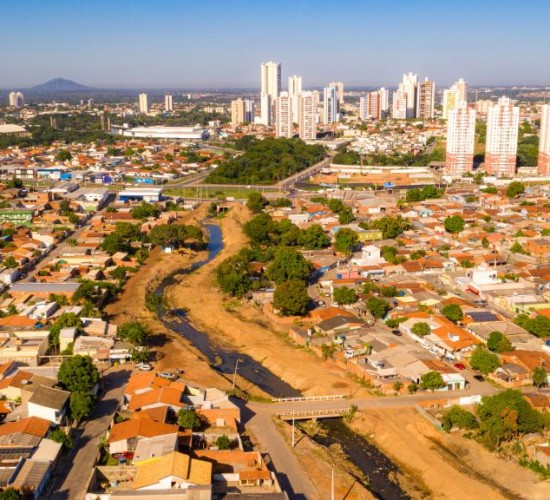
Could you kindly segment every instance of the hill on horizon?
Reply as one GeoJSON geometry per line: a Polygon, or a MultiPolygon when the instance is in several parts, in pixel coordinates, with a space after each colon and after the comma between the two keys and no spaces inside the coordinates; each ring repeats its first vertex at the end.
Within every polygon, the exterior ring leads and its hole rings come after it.
{"type": "Polygon", "coordinates": [[[77,91],[90,90],[92,87],[85,86],[71,80],[60,78],[55,78],[46,82],[30,88],[29,90],[36,91],[45,91],[49,92],[64,91],[77,91]]]}

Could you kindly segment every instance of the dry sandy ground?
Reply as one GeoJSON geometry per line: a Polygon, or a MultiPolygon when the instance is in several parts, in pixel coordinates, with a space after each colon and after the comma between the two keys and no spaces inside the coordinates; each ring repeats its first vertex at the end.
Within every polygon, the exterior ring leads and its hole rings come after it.
{"type": "Polygon", "coordinates": [[[360,412],[351,425],[355,430],[372,438],[376,445],[399,465],[405,473],[405,480],[400,483],[415,498],[426,498],[455,500],[470,499],[550,499],[550,483],[540,482],[535,474],[514,463],[498,458],[474,441],[455,434],[446,434],[438,430],[417,413],[414,409],[378,410],[360,412]]]}
{"type": "MultiPolygon", "coordinates": [[[[145,265],[128,281],[123,292],[118,299],[106,307],[106,312],[114,323],[119,325],[127,321],[137,319],[144,323],[153,332],[153,349],[156,355],[157,362],[155,368],[159,370],[180,368],[184,370],[184,376],[186,380],[205,386],[213,386],[228,390],[231,384],[216,371],[212,370],[207,360],[187,341],[169,331],[145,306],[145,294],[147,289],[156,285],[166,276],[175,270],[188,267],[194,262],[205,258],[207,252],[200,252],[194,256],[174,254],[165,254],[157,247],[151,254],[145,265]]],[[[188,225],[204,219],[206,212],[206,205],[196,211],[187,213],[177,221],[188,225]]]]}
{"type": "Polygon", "coordinates": [[[178,283],[167,289],[167,296],[173,307],[190,309],[188,315],[192,322],[198,329],[208,332],[212,337],[221,342],[229,343],[261,363],[286,382],[306,394],[330,394],[341,393],[347,385],[347,381],[340,372],[331,369],[312,353],[297,349],[290,344],[285,333],[276,333],[277,325],[272,325],[266,317],[249,306],[239,308],[237,313],[228,311],[223,303],[224,299],[223,294],[217,290],[214,278],[215,269],[221,261],[239,251],[247,243],[240,226],[250,218],[250,211],[242,205],[235,205],[220,222],[223,235],[224,248],[214,260],[191,275],[182,276],[178,283]]]}

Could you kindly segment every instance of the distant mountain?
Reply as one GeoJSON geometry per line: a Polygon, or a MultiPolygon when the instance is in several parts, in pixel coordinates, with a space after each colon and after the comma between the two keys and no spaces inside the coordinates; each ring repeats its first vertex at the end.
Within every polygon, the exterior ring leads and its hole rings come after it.
{"type": "Polygon", "coordinates": [[[54,92],[81,91],[90,90],[91,88],[80,84],[73,81],[61,78],[54,78],[42,84],[33,87],[29,90],[35,91],[54,92]]]}

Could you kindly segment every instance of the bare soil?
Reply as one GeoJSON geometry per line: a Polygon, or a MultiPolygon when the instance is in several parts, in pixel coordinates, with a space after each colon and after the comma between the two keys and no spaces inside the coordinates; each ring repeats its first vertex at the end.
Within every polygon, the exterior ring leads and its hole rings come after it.
{"type": "Polygon", "coordinates": [[[535,474],[515,463],[501,459],[485,449],[480,444],[457,433],[446,434],[437,429],[413,409],[401,409],[399,410],[372,410],[359,412],[351,424],[355,431],[366,436],[398,465],[404,473],[399,476],[400,485],[414,498],[425,498],[459,500],[466,498],[490,500],[495,499],[550,499],[550,483],[540,481],[535,474]]]}

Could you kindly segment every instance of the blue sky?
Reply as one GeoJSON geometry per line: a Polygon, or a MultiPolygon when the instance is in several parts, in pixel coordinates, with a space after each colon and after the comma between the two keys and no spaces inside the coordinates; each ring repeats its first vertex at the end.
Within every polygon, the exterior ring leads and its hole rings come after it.
{"type": "Polygon", "coordinates": [[[304,87],[320,86],[334,80],[342,80],[348,86],[395,85],[404,72],[412,71],[444,85],[462,77],[472,84],[550,84],[550,39],[549,35],[550,1],[546,0],[317,0],[133,0],[0,0],[0,88],[32,86],[54,77],[69,78],[84,84],[98,87],[249,88],[259,87],[259,66],[262,61],[275,60],[282,63],[284,87],[288,75],[302,75],[304,87]]]}

